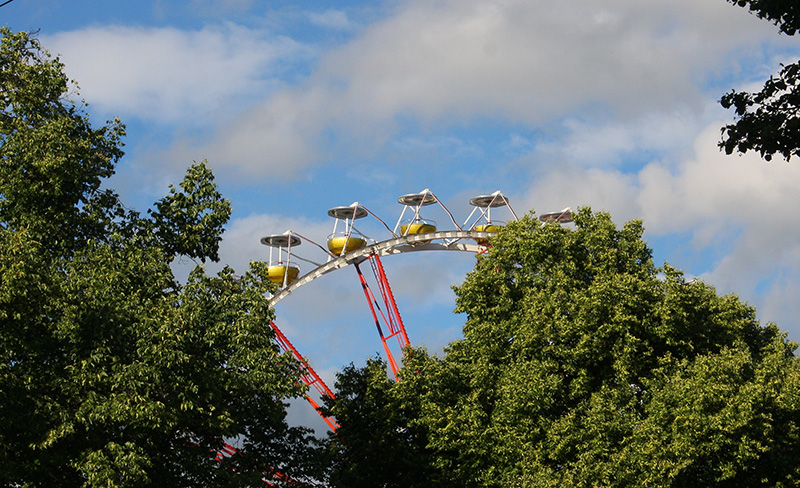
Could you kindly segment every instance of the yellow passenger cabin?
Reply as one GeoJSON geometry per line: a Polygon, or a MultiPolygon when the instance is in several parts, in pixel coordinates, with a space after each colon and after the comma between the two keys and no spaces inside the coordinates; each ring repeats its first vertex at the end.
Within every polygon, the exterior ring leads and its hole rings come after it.
{"type": "Polygon", "coordinates": [[[337,256],[351,252],[365,247],[367,243],[365,239],[351,235],[332,235],[328,237],[327,246],[330,252],[337,256]]]}
{"type": "Polygon", "coordinates": [[[366,217],[368,213],[364,207],[355,202],[349,206],[342,206],[334,207],[328,210],[328,215],[335,219],[332,235],[328,235],[327,246],[332,255],[339,256],[364,248],[367,244],[366,238],[355,228],[354,224],[356,220],[366,217]]]}
{"type": "Polygon", "coordinates": [[[288,286],[294,282],[298,277],[300,268],[291,261],[292,250],[301,244],[300,237],[288,231],[286,233],[266,236],[260,239],[262,244],[270,247],[269,259],[267,270],[267,279],[271,282],[284,287],[288,286]]]}
{"type": "MultiPolygon", "coordinates": [[[[484,232],[490,232],[495,233],[499,231],[503,226],[498,224],[487,223],[485,224],[480,224],[475,226],[474,229],[475,231],[484,232]]],[[[475,241],[479,244],[486,247],[489,243],[487,238],[476,238],[475,241]]]]}
{"type": "Polygon", "coordinates": [[[288,265],[277,264],[277,265],[268,266],[268,279],[273,283],[280,285],[284,285],[288,286],[296,280],[299,274],[299,267],[290,264],[288,265]]]}
{"type": "MultiPolygon", "coordinates": [[[[398,202],[403,206],[403,210],[399,218],[394,231],[397,236],[398,230],[400,236],[412,236],[436,232],[437,229],[435,221],[424,219],[420,214],[422,207],[438,203],[437,199],[430,190],[426,189],[419,193],[405,194],[398,198],[398,202]],[[404,220],[404,217],[407,211],[414,213],[411,217],[404,220]]],[[[411,244],[427,244],[431,240],[423,240],[421,241],[415,241],[411,244]]]]}
{"type": "MultiPolygon", "coordinates": [[[[481,195],[472,198],[468,201],[474,208],[470,215],[464,223],[464,227],[475,231],[496,233],[504,226],[504,222],[493,221],[491,214],[493,209],[500,207],[507,207],[516,220],[516,215],[511,208],[507,198],[499,191],[495,191],[494,193],[481,195]]],[[[477,237],[473,239],[481,246],[489,246],[489,238],[483,237],[477,237]]]]}
{"type": "Polygon", "coordinates": [[[415,220],[415,221],[401,225],[400,229],[401,231],[401,235],[415,235],[435,232],[437,230],[435,222],[426,220],[415,220]]]}

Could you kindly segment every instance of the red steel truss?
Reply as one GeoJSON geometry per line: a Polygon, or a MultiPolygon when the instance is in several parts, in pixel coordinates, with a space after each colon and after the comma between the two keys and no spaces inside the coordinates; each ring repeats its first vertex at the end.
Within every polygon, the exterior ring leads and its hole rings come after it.
{"type": "Polygon", "coordinates": [[[410,344],[406,331],[398,310],[394,297],[379,256],[373,253],[368,258],[377,282],[383,308],[373,293],[362,272],[358,263],[354,263],[357,272],[379,335],[383,344],[386,355],[394,376],[397,378],[399,367],[388,343],[392,338],[396,338],[403,352],[410,344]],[[388,333],[383,332],[385,328],[388,333]],[[380,326],[383,322],[384,327],[380,326]]]}
{"type": "MultiPolygon", "coordinates": [[[[280,330],[274,322],[270,320],[270,325],[274,332],[279,345],[286,352],[290,352],[293,356],[300,364],[301,379],[307,386],[315,388],[320,395],[335,398],[334,394],[309,364],[307,360],[301,356],[298,351],[280,330]]],[[[320,405],[309,395],[305,395],[308,401],[320,415],[332,431],[336,431],[339,426],[333,418],[323,415],[320,410],[320,405]]]]}

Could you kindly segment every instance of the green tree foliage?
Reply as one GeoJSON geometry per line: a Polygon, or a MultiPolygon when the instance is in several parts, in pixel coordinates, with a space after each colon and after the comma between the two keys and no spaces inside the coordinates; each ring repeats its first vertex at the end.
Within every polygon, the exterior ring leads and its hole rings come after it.
{"type": "Polygon", "coordinates": [[[300,394],[294,361],[279,352],[266,325],[273,315],[264,296],[270,289],[263,264],[256,263],[241,277],[228,268],[210,277],[198,266],[183,285],[176,281],[168,264],[177,256],[216,260],[221,231],[230,213],[230,204],[218,194],[211,171],[202,163],[191,165],[181,185],[158,203],[148,219],[123,209],[115,193],[100,186],[112,173],[121,152],[122,125],[117,121],[97,129],[70,96],[74,95],[59,60],[51,58],[31,35],[3,30],[0,57],[0,375],[0,486],[126,487],[131,486],[263,486],[262,477],[279,474],[304,480],[314,468],[308,433],[285,423],[285,400],[300,394]],[[238,453],[221,461],[215,459],[225,440],[242,445],[238,453]]]}
{"type": "Polygon", "coordinates": [[[92,128],[86,115],[74,103],[64,103],[72,87],[63,72],[63,65],[56,59],[49,59],[35,40],[23,33],[13,34],[4,28],[0,50],[0,166],[0,221],[8,229],[26,228],[38,236],[46,236],[45,250],[52,252],[71,252],[77,243],[102,236],[108,221],[119,209],[112,204],[114,195],[100,190],[101,180],[112,175],[115,161],[122,155],[120,138],[124,135],[124,127],[117,120],[99,129],[92,128]]]}
{"type": "Polygon", "coordinates": [[[769,20],[779,27],[780,31],[788,35],[794,35],[800,28],[800,4],[792,0],[726,0],[735,5],[748,8],[750,12],[758,16],[759,18],[769,20]]]}
{"type": "MultiPolygon", "coordinates": [[[[721,102],[723,107],[734,110],[736,121],[722,128],[722,140],[719,144],[726,153],[756,151],[768,162],[777,154],[788,160],[793,156],[800,156],[800,73],[800,62],[783,66],[777,76],[771,76],[759,93],[739,92],[733,90],[722,97],[721,102]]],[[[760,18],[766,19],[776,24],[782,33],[792,36],[800,29],[800,4],[794,0],[727,0],[735,5],[746,7],[760,18]]]]}
{"type": "Polygon", "coordinates": [[[185,180],[180,185],[181,191],[171,185],[169,195],[156,203],[156,211],[151,212],[155,225],[155,232],[170,255],[184,255],[204,261],[207,258],[218,261],[218,249],[222,231],[230,213],[230,205],[217,190],[210,172],[203,164],[190,167],[185,180]]]}
{"type": "Polygon", "coordinates": [[[425,445],[427,438],[419,425],[412,425],[412,421],[419,417],[419,402],[398,395],[399,391],[393,387],[395,383],[387,377],[387,364],[379,359],[369,359],[364,368],[357,368],[352,364],[337,375],[336,399],[327,398],[324,413],[335,417],[341,426],[329,439],[328,454],[332,460],[329,475],[330,486],[348,488],[395,487],[431,487],[436,481],[435,471],[429,458],[430,454],[425,445]]]}
{"type": "MultiPolygon", "coordinates": [[[[655,268],[637,220],[617,229],[608,216],[582,209],[575,217],[575,229],[542,223],[529,216],[502,229],[457,292],[457,311],[468,314],[463,339],[451,343],[441,359],[413,349],[401,373],[403,379],[382,394],[400,405],[415,405],[408,424],[427,439],[425,461],[436,471],[433,486],[617,487],[750,486],[796,486],[800,479],[800,365],[790,344],[774,325],[759,326],[753,309],[732,296],[719,296],[703,282],[686,282],[680,272],[668,266],[655,268]]],[[[343,430],[358,419],[338,418],[343,430]]]]}

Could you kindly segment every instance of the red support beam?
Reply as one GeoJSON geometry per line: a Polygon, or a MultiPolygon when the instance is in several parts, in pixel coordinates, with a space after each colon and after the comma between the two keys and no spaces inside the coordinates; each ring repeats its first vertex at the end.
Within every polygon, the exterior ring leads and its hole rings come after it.
{"type": "Polygon", "coordinates": [[[403,353],[410,344],[390,286],[380,259],[377,254],[371,254],[369,259],[379,290],[383,307],[376,298],[365,278],[358,263],[353,263],[357,272],[378,332],[382,342],[390,367],[395,378],[398,377],[399,368],[389,345],[391,339],[396,338],[403,353]],[[384,333],[384,326],[388,333],[384,333]]]}
{"type": "Polygon", "coordinates": [[[363,274],[358,263],[354,263],[355,268],[359,277],[360,282],[372,314],[374,322],[383,345],[390,366],[396,379],[399,369],[387,342],[388,339],[385,335],[382,327],[381,322],[388,324],[386,316],[381,308],[363,274]]]}
{"type": "MultiPolygon", "coordinates": [[[[283,350],[291,353],[300,364],[301,381],[308,386],[316,389],[320,396],[328,396],[331,398],[335,398],[334,394],[310,365],[306,359],[300,355],[298,351],[272,320],[269,325],[275,333],[278,343],[283,350]]],[[[333,418],[326,416],[321,413],[319,404],[307,393],[306,398],[326,423],[332,431],[336,431],[339,426],[333,418]]]]}
{"type": "Polygon", "coordinates": [[[403,351],[410,346],[410,343],[392,291],[384,270],[381,260],[377,254],[372,254],[369,258],[381,294],[387,311],[388,323],[390,334],[387,338],[396,337],[400,346],[403,351]]]}

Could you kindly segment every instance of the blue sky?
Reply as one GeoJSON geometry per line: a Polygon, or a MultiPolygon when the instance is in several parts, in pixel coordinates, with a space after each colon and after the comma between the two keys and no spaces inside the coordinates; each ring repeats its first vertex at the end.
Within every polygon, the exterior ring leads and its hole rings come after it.
{"type": "MultiPolygon", "coordinates": [[[[775,27],[722,0],[577,0],[566,2],[535,0],[397,0],[389,2],[306,2],[231,0],[86,1],[16,0],[0,9],[0,22],[15,30],[37,30],[44,46],[62,58],[96,124],[118,115],[127,125],[126,153],[111,183],[129,206],[143,210],[160,197],[192,161],[207,158],[235,211],[222,245],[223,261],[242,271],[250,260],[266,259],[268,250],[257,241],[261,236],[291,229],[322,242],[333,226],[326,209],[359,201],[391,223],[400,213],[397,196],[430,188],[461,219],[467,218],[469,197],[502,189],[518,214],[587,206],[609,212],[618,224],[641,217],[658,265],[665,261],[756,306],[761,322],[773,321],[800,341],[800,214],[800,161],[766,163],[754,155],[726,156],[717,149],[721,126],[732,118],[717,102],[729,89],[757,89],[781,64],[800,59],[800,38],[779,35],[775,27]]],[[[278,304],[278,324],[326,379],[351,360],[358,364],[381,348],[353,270],[343,269],[311,284],[278,304]]],[[[460,283],[475,257],[453,253],[418,253],[384,260],[412,341],[436,351],[458,337],[465,317],[454,315],[450,285],[460,283]]],[[[379,225],[363,224],[372,238],[383,238],[379,225]]],[[[431,211],[441,228],[446,218],[431,211]]],[[[192,263],[177,263],[180,273],[192,263]]]]}

